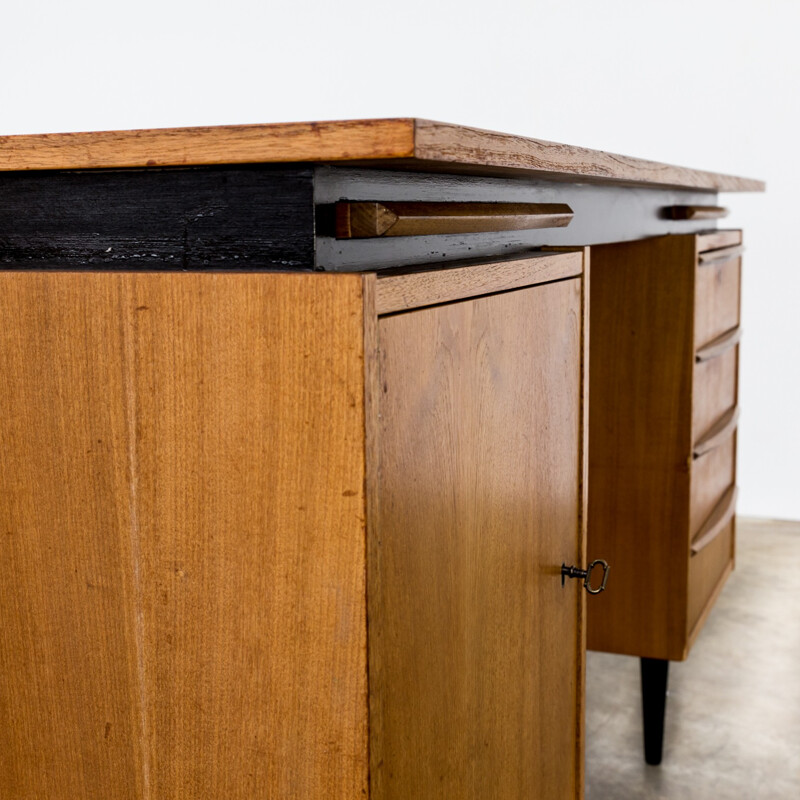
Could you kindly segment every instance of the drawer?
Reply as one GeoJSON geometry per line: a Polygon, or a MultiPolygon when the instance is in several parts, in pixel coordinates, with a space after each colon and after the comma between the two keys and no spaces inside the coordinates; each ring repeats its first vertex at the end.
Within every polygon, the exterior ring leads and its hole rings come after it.
{"type": "Polygon", "coordinates": [[[694,442],[700,440],[724,414],[736,405],[737,392],[738,346],[735,342],[718,355],[695,363],[693,376],[692,417],[692,429],[694,442]]]}
{"type": "Polygon", "coordinates": [[[731,518],[716,537],[704,548],[691,558],[689,565],[687,617],[687,630],[690,636],[700,620],[705,609],[712,600],[734,557],[734,541],[735,519],[731,518]]]}
{"type": "Polygon", "coordinates": [[[737,229],[731,230],[719,229],[699,234],[696,238],[696,244],[697,252],[704,254],[708,251],[718,250],[742,244],[742,231],[737,229]]]}
{"type": "Polygon", "coordinates": [[[736,436],[734,432],[718,446],[692,461],[690,500],[690,536],[694,537],[709,518],[725,493],[735,482],[735,452],[736,436]]]}
{"type": "Polygon", "coordinates": [[[726,332],[738,326],[739,321],[741,250],[739,246],[701,254],[696,272],[695,291],[695,332],[694,341],[696,349],[702,347],[726,332]]]}

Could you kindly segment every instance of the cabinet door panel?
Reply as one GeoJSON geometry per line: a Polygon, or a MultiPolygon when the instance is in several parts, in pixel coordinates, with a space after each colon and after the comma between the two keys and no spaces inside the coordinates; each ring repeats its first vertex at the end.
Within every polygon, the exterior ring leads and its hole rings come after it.
{"type": "Polygon", "coordinates": [[[380,587],[380,600],[370,608],[373,798],[564,798],[580,796],[581,725],[578,704],[583,661],[579,624],[584,604],[577,581],[561,586],[560,565],[582,559],[580,524],[581,282],[571,280],[387,317],[379,320],[380,392],[378,548],[370,586],[380,587]]]}

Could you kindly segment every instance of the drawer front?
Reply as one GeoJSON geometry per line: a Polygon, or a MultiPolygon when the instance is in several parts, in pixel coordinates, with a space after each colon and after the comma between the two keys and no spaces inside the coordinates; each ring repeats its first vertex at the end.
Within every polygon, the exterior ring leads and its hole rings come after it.
{"type": "Polygon", "coordinates": [[[735,519],[731,519],[723,529],[703,550],[692,557],[689,564],[687,620],[687,631],[692,639],[692,633],[700,620],[706,607],[713,598],[720,583],[734,557],[734,541],[735,519]]]}
{"type": "Polygon", "coordinates": [[[739,306],[741,257],[701,264],[697,267],[695,289],[695,347],[699,348],[737,326],[739,322],[739,306]]]}
{"type": "Polygon", "coordinates": [[[692,466],[690,497],[690,538],[695,535],[712,513],[727,489],[735,483],[735,453],[736,435],[734,434],[717,447],[694,460],[692,466]]]}
{"type": "Polygon", "coordinates": [[[721,229],[699,234],[697,237],[697,248],[698,252],[705,253],[709,251],[719,250],[723,248],[738,246],[742,244],[742,230],[725,230],[721,229]]]}
{"type": "Polygon", "coordinates": [[[717,357],[698,363],[694,365],[692,420],[693,441],[699,441],[724,413],[736,405],[737,392],[738,346],[733,346],[717,357]]]}

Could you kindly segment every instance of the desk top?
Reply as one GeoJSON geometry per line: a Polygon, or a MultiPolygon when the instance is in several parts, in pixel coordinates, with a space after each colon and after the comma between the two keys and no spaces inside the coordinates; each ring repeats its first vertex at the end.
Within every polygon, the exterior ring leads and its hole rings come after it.
{"type": "Polygon", "coordinates": [[[229,164],[306,162],[503,176],[513,175],[574,182],[698,189],[713,192],[765,191],[763,181],[686,168],[562,144],[433,121],[410,118],[360,120],[28,135],[0,137],[0,171],[186,166],[229,164]]]}

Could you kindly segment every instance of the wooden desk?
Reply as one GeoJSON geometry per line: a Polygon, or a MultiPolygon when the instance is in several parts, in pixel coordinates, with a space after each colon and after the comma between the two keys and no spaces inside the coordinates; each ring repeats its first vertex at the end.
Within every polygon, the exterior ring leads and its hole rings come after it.
{"type": "MultiPolygon", "coordinates": [[[[586,567],[587,492],[614,479],[599,452],[588,458],[589,314],[613,320],[628,303],[651,328],[650,292],[632,293],[613,271],[620,241],[657,266],[652,281],[673,278],[686,289],[680,319],[700,319],[716,288],[689,290],[698,257],[729,244],[706,218],[718,191],[760,191],[762,183],[440,123],[403,119],[0,138],[0,368],[7,388],[0,396],[0,703],[10,724],[0,725],[0,793],[5,798],[273,798],[582,797],[585,595],[578,580],[564,580],[562,566],[586,567]],[[672,247],[691,253],[691,269],[665,252],[672,247]],[[383,235],[399,222],[421,235],[383,235]],[[362,238],[361,213],[381,234],[362,238]]],[[[590,600],[589,642],[661,660],[683,656],[730,561],[733,531],[716,538],[714,568],[693,570],[689,548],[710,497],[702,496],[689,523],[643,530],[634,523],[589,531],[589,557],[619,552],[606,593],[590,600]],[[615,593],[648,609],[679,605],[687,639],[671,624],[653,634],[663,649],[614,644],[631,619],[613,610],[615,593]],[[688,589],[681,596],[641,583],[666,535],[684,543],[671,568],[688,589]]],[[[675,345],[689,360],[719,346],[713,312],[707,338],[681,327],[675,345]]],[[[664,389],[718,385],[681,361],[680,372],[663,372],[664,389]]],[[[694,404],[693,434],[716,419],[717,401],[694,404]]],[[[621,379],[601,368],[591,377],[592,396],[621,379]]],[[[684,415],[658,428],[665,441],[688,430],[684,415]]],[[[598,335],[592,322],[592,364],[616,339],[598,335]]],[[[655,430],[634,410],[635,431],[655,430]]]]}

